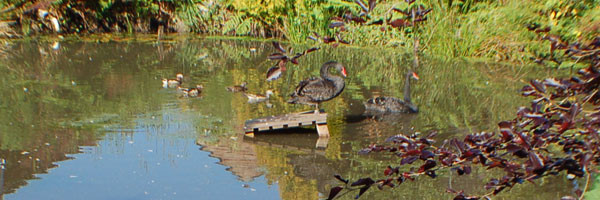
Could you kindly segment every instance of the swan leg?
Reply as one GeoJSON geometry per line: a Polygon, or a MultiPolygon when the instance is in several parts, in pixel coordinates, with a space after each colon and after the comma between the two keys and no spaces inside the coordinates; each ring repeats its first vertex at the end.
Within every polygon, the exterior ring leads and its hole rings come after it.
{"type": "Polygon", "coordinates": [[[317,114],[321,113],[320,112],[320,111],[318,107],[319,104],[315,104],[315,107],[316,109],[314,113],[317,114]]]}

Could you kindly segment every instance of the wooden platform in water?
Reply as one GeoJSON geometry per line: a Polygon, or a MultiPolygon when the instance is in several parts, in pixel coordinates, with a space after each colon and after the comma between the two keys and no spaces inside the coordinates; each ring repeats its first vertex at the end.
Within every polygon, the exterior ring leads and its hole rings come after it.
{"type": "Polygon", "coordinates": [[[305,111],[307,112],[302,112],[260,118],[248,120],[245,123],[244,129],[246,134],[246,136],[253,137],[255,133],[262,131],[270,131],[279,129],[283,129],[297,127],[314,125],[316,126],[319,137],[329,137],[329,134],[326,122],[327,117],[327,113],[321,112],[315,115],[314,111],[305,111]]]}

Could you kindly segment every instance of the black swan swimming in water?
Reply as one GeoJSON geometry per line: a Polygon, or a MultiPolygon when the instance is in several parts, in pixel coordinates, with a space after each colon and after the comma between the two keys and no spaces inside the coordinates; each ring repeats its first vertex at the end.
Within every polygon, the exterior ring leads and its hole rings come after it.
{"type": "Polygon", "coordinates": [[[366,111],[370,112],[385,113],[418,113],[418,107],[411,102],[410,91],[410,79],[413,78],[417,80],[419,79],[418,75],[415,72],[409,71],[406,75],[404,93],[404,101],[397,98],[391,97],[380,97],[372,98],[368,100],[364,103],[366,111]]]}
{"type": "Polygon", "coordinates": [[[346,70],[344,66],[336,61],[330,61],[323,64],[320,70],[320,78],[314,77],[301,81],[298,85],[295,90],[291,95],[291,99],[287,103],[296,104],[315,105],[316,109],[315,113],[319,113],[318,104],[322,102],[330,100],[338,96],[343,90],[345,86],[345,83],[343,78],[339,76],[331,75],[329,69],[333,67],[341,73],[345,78],[347,75],[346,70]]]}

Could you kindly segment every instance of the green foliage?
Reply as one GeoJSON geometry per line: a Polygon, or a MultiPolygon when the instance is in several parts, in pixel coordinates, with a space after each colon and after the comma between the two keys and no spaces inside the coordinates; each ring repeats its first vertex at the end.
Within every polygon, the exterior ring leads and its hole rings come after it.
{"type": "MultiPolygon", "coordinates": [[[[189,31],[219,35],[251,36],[284,38],[294,43],[305,43],[307,37],[314,32],[324,36],[334,36],[335,30],[328,28],[331,17],[342,16],[346,11],[358,16],[362,8],[350,0],[268,0],[264,1],[244,0],[216,0],[212,1],[190,0],[175,1],[169,0],[149,0],[127,1],[106,0],[90,1],[61,0],[53,3],[56,13],[65,25],[66,32],[102,32],[106,31],[155,32],[157,27],[150,27],[152,21],[157,21],[166,26],[168,32],[189,31]],[[86,17],[82,22],[78,13],[86,17]]],[[[549,0],[501,1],[479,0],[420,0],[410,6],[422,6],[433,9],[426,21],[419,26],[417,35],[424,53],[449,57],[481,57],[516,63],[527,63],[533,58],[550,56],[550,42],[539,40],[543,35],[527,31],[526,24],[535,24],[552,29],[548,34],[557,35],[566,42],[587,42],[600,34],[600,0],[549,0]]],[[[380,45],[411,49],[415,31],[408,27],[399,30],[386,26],[366,26],[351,22],[347,22],[345,27],[348,31],[342,33],[343,38],[352,44],[361,46],[380,45]]],[[[378,1],[377,6],[368,15],[370,21],[400,18],[402,14],[391,11],[391,8],[407,9],[409,5],[404,1],[378,1]]],[[[0,8],[7,11],[0,13],[0,17],[7,19],[18,17],[20,12],[33,4],[23,0],[0,1],[0,8]]],[[[21,22],[21,32],[27,34],[39,31],[39,21],[23,18],[21,22]]],[[[577,65],[566,63],[547,63],[553,66],[572,67],[577,65]]]]}

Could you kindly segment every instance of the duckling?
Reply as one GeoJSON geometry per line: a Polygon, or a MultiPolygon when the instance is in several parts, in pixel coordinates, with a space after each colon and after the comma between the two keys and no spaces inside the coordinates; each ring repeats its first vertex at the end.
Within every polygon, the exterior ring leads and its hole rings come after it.
{"type": "Polygon", "coordinates": [[[246,86],[247,84],[247,82],[244,82],[240,85],[236,85],[227,87],[227,90],[231,92],[243,92],[247,90],[246,86]]]}
{"type": "Polygon", "coordinates": [[[244,93],[247,98],[249,103],[255,103],[264,101],[268,100],[270,96],[274,94],[272,90],[267,90],[265,95],[256,94],[252,94],[244,93]]]}
{"type": "Polygon", "coordinates": [[[162,79],[163,84],[163,88],[175,88],[181,85],[183,81],[183,74],[179,73],[176,75],[176,79],[162,79]]]}
{"type": "Polygon", "coordinates": [[[202,92],[203,86],[201,85],[196,85],[196,88],[184,88],[178,87],[179,90],[183,92],[183,96],[186,97],[198,97],[201,92],[202,92]]]}

